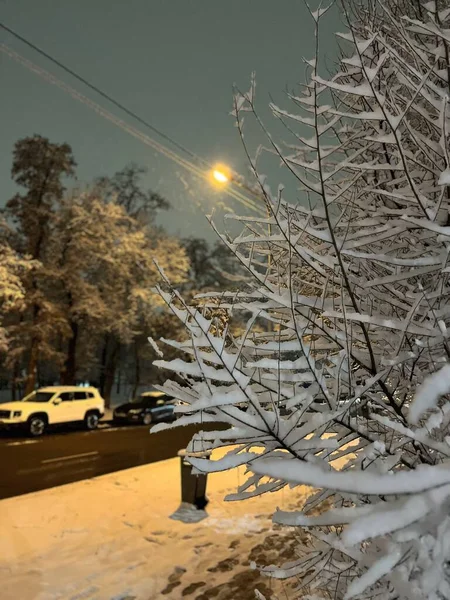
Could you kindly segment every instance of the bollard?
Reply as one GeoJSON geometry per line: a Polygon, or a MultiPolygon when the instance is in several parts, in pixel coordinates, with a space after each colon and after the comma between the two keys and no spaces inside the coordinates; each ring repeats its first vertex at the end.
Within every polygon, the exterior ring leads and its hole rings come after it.
{"type": "MultiPolygon", "coordinates": [[[[206,497],[207,474],[192,475],[192,466],[186,459],[186,450],[182,450],[177,453],[181,460],[181,499],[182,503],[190,504],[194,506],[199,510],[204,510],[209,501],[206,497]]],[[[210,450],[203,452],[189,453],[189,455],[198,458],[204,458],[209,459],[211,454],[210,450]]]]}

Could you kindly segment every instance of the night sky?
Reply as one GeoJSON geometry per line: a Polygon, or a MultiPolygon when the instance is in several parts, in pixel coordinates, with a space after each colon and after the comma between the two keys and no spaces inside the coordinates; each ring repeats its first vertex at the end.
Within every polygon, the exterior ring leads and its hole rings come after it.
{"type": "MultiPolygon", "coordinates": [[[[304,81],[305,71],[301,58],[313,56],[313,24],[303,3],[295,0],[112,0],[0,0],[0,20],[86,78],[148,121],[206,160],[225,162],[244,175],[248,170],[237,131],[230,115],[233,83],[247,91],[252,70],[257,74],[257,96],[261,113],[270,129],[279,134],[281,126],[269,116],[267,105],[271,97],[285,107],[289,107],[283,92],[304,81]]],[[[158,219],[170,232],[184,237],[192,235],[214,238],[204,217],[221,198],[204,182],[194,181],[189,173],[103,118],[61,90],[43,80],[0,52],[0,112],[1,118],[0,153],[1,205],[17,190],[10,179],[11,149],[18,138],[38,133],[56,142],[69,142],[78,164],[77,175],[82,185],[97,176],[112,174],[133,160],[149,168],[144,184],[162,194],[173,204],[174,210],[158,219]]],[[[0,29],[0,41],[60,78],[131,124],[132,120],[10,35],[0,29]]],[[[323,64],[332,67],[336,58],[336,46],[332,32],[344,28],[335,12],[325,19],[322,34],[323,64]]],[[[273,190],[287,178],[274,158],[265,170],[273,190]]],[[[240,214],[245,210],[235,201],[225,199],[240,214]]],[[[251,129],[248,138],[250,145],[260,140],[251,129]]],[[[137,125],[142,132],[162,141],[156,135],[137,125]]],[[[290,187],[292,200],[296,197],[295,189],[290,187]]]]}

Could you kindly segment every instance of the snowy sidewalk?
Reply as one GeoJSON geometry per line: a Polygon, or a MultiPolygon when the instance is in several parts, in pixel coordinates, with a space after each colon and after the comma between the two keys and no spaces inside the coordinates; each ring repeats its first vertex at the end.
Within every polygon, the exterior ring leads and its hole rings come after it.
{"type": "MultiPolygon", "coordinates": [[[[306,497],[307,489],[286,490],[238,503],[224,503],[223,498],[228,491],[234,491],[244,475],[242,470],[210,475],[208,479],[209,517],[197,524],[185,524],[168,518],[180,504],[180,469],[179,458],[165,461],[45,491],[0,501],[0,578],[2,582],[1,600],[155,600],[163,598],[195,600],[244,600],[254,598],[254,587],[267,590],[271,582],[250,569],[249,558],[259,564],[280,563],[292,558],[294,540],[289,530],[273,531],[270,516],[277,506],[287,509],[296,507],[306,497]]],[[[273,590],[283,590],[278,581],[273,590]]]]}

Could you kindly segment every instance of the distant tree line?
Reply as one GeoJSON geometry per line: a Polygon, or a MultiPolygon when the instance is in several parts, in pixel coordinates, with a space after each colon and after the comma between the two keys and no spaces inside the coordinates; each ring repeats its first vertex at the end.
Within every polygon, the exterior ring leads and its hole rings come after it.
{"type": "Polygon", "coordinates": [[[7,201],[0,220],[0,379],[10,388],[13,399],[31,391],[39,385],[73,384],[87,380],[99,387],[106,401],[110,400],[114,385],[132,387],[134,393],[141,384],[156,383],[166,377],[152,366],[155,355],[147,337],[177,337],[182,331],[177,320],[163,310],[161,298],[152,291],[160,277],[154,259],[173,283],[192,295],[199,291],[224,287],[230,253],[221,243],[211,248],[202,238],[181,240],[171,237],[155,223],[156,212],[170,208],[169,203],[158,194],[142,187],[143,168],[132,163],[111,177],[100,177],[84,189],[66,187],[75,174],[76,163],[70,145],[53,143],[40,135],[18,140],[14,147],[11,175],[21,191],[7,201]]]}

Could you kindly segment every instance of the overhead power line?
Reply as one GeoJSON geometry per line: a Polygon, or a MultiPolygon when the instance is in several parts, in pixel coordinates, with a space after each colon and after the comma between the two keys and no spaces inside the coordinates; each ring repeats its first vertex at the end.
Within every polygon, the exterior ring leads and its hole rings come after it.
{"type": "MultiPolygon", "coordinates": [[[[0,44],[0,50],[30,70],[68,93],[73,97],[92,109],[98,114],[147,145],[151,147],[190,172],[194,175],[204,179],[209,179],[209,173],[205,171],[181,157],[174,152],[132,126],[120,119],[55,76],[44,69],[36,65],[31,61],[23,57],[18,53],[10,48],[5,44],[0,44]]],[[[263,209],[250,199],[231,187],[226,187],[223,191],[248,208],[262,214],[263,209]]]]}
{"type": "Polygon", "coordinates": [[[193,158],[206,165],[212,167],[206,161],[151,124],[105,92],[54,57],[35,44],[28,40],[12,29],[1,22],[0,27],[31,48],[85,85],[91,89],[133,118],[173,145],[193,158]]]}
{"type": "MultiPolygon", "coordinates": [[[[193,174],[204,179],[209,179],[209,173],[212,167],[209,163],[184,147],[168,136],[157,129],[108,95],[41,49],[0,22],[0,26],[24,43],[102,96],[129,115],[164,138],[189,155],[208,167],[208,171],[189,161],[124,121],[120,119],[55,76],[2,43],[0,49],[11,58],[15,60],[50,83],[55,85],[92,109],[106,119],[186,169],[193,174]]],[[[233,182],[223,189],[224,192],[251,210],[264,214],[264,208],[234,187],[233,182]]]]}

